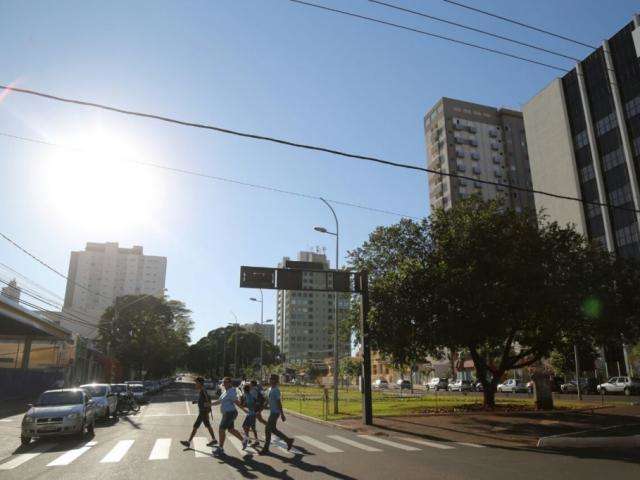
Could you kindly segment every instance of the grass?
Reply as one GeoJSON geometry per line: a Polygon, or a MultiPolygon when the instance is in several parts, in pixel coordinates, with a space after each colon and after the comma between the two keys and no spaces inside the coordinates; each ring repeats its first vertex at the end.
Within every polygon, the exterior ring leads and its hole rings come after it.
{"type": "MultiPolygon", "coordinates": [[[[421,390],[419,395],[411,396],[407,394],[401,397],[397,396],[397,391],[382,392],[373,391],[373,416],[408,415],[427,413],[440,413],[476,410],[481,409],[483,400],[482,393],[475,393],[453,395],[449,394],[425,393],[421,390]]],[[[339,414],[333,414],[333,391],[328,389],[328,401],[324,400],[323,389],[317,386],[298,386],[282,385],[281,389],[284,408],[293,411],[321,419],[335,420],[362,415],[361,395],[357,388],[339,389],[339,414]]],[[[534,408],[534,397],[518,397],[510,398],[498,397],[495,405],[501,410],[530,410],[534,408]]],[[[556,409],[571,409],[584,408],[586,404],[572,401],[555,400],[554,405],[556,409]]]]}

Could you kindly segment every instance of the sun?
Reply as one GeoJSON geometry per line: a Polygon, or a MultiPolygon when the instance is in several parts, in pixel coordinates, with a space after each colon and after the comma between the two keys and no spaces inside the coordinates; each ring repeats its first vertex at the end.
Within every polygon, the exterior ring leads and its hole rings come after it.
{"type": "Polygon", "coordinates": [[[43,179],[49,207],[54,209],[59,216],[70,222],[76,222],[90,228],[111,229],[115,230],[147,222],[154,213],[155,207],[160,203],[158,198],[161,192],[157,176],[151,169],[131,162],[140,159],[139,154],[124,137],[99,131],[93,131],[83,135],[58,142],[63,145],[54,155],[46,160],[43,179]]]}

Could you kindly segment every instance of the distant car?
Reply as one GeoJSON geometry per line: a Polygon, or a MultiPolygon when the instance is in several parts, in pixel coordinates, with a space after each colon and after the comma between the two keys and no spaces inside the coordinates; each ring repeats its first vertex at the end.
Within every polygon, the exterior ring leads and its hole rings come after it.
{"type": "Polygon", "coordinates": [[[458,392],[472,391],[473,387],[470,381],[468,380],[455,380],[455,381],[449,384],[448,387],[448,391],[460,391],[458,392]]]}
{"type": "Polygon", "coordinates": [[[528,391],[527,387],[522,381],[514,379],[509,379],[502,383],[497,386],[497,391],[503,393],[519,393],[517,392],[527,393],[528,391]]]}
{"type": "Polygon", "coordinates": [[[429,382],[425,384],[426,389],[429,390],[436,390],[434,391],[443,390],[447,390],[448,386],[448,380],[445,378],[433,377],[429,382]]]}
{"type": "Polygon", "coordinates": [[[148,395],[147,391],[143,385],[139,383],[137,384],[130,384],[129,388],[133,396],[137,403],[148,403],[148,395]]]}
{"type": "Polygon", "coordinates": [[[474,385],[474,387],[475,391],[479,392],[483,392],[484,391],[484,387],[482,383],[479,381],[477,381],[474,385]]]}
{"type": "Polygon", "coordinates": [[[412,382],[406,379],[399,379],[396,383],[396,384],[401,390],[406,389],[411,390],[412,388],[412,382]]]}
{"type": "Polygon", "coordinates": [[[526,385],[527,391],[528,393],[532,394],[534,390],[534,383],[531,379],[526,385]]]}
{"type": "MultiPolygon", "coordinates": [[[[580,385],[581,393],[585,394],[596,393],[597,386],[594,379],[588,378],[581,378],[580,381],[580,385]]],[[[577,383],[574,379],[572,381],[565,383],[560,386],[561,390],[561,393],[577,393],[577,383]]]]}
{"type": "Polygon", "coordinates": [[[111,417],[117,417],[117,404],[118,398],[116,394],[112,392],[110,384],[105,384],[93,383],[79,386],[88,393],[92,399],[96,413],[96,417],[107,420],[111,417]]]}
{"type": "Polygon", "coordinates": [[[627,376],[622,376],[618,377],[612,377],[607,381],[597,386],[597,392],[603,394],[610,394],[621,393],[625,395],[631,395],[635,393],[640,393],[640,379],[636,378],[631,378],[627,376]]]}
{"type": "Polygon", "coordinates": [[[28,445],[33,437],[40,438],[44,437],[62,435],[84,434],[85,430],[92,435],[94,431],[95,419],[95,410],[90,395],[84,390],[80,388],[72,389],[49,390],[42,393],[34,404],[30,406],[23,418],[21,429],[21,445],[28,445]]]}
{"type": "Polygon", "coordinates": [[[388,381],[384,379],[378,379],[374,382],[373,386],[374,388],[379,389],[388,389],[389,387],[388,381]]]}

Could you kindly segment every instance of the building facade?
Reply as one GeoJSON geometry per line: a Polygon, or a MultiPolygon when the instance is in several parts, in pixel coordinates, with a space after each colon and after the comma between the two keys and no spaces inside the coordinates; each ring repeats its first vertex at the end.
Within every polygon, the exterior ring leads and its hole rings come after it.
{"type": "Polygon", "coordinates": [[[432,209],[442,208],[447,209],[461,199],[476,195],[486,200],[500,198],[510,207],[518,211],[535,208],[533,194],[516,190],[509,187],[531,188],[530,168],[522,112],[486,106],[443,97],[429,110],[424,119],[424,126],[428,168],[435,171],[466,176],[469,180],[428,173],[430,204],[432,209]],[[477,180],[493,181],[499,185],[483,184],[477,180]]]}
{"type": "MultiPolygon", "coordinates": [[[[326,357],[332,356],[334,333],[334,300],[337,296],[339,322],[346,318],[350,307],[350,294],[335,294],[331,292],[278,290],[277,295],[277,314],[275,332],[276,344],[284,355],[286,363],[303,363],[307,361],[323,362],[326,357]]],[[[304,252],[298,253],[298,258],[295,262],[287,257],[279,264],[279,268],[295,268],[309,270],[327,270],[331,267],[324,253],[304,252]]],[[[303,279],[303,288],[312,288],[316,282],[313,272],[305,272],[303,279]]],[[[339,356],[350,356],[350,340],[346,339],[339,344],[339,356]]]]}
{"type": "Polygon", "coordinates": [[[576,197],[584,200],[606,204],[610,207],[573,202],[536,194],[536,206],[544,209],[552,220],[575,224],[576,229],[611,252],[623,256],[640,257],[640,214],[634,211],[640,208],[640,16],[636,15],[634,19],[561,78],[556,79],[525,105],[524,116],[529,142],[533,185],[535,189],[576,197]]]}
{"type": "Polygon", "coordinates": [[[240,325],[240,327],[248,331],[256,334],[262,336],[263,339],[267,340],[272,343],[275,343],[275,326],[272,324],[268,324],[266,323],[262,324],[255,322],[257,323],[252,323],[240,325]]]}
{"type": "Polygon", "coordinates": [[[0,296],[6,298],[15,302],[20,302],[21,290],[17,283],[16,279],[13,279],[7,283],[5,287],[0,290],[0,296]]]}
{"type": "MultiPolygon", "coordinates": [[[[106,308],[112,305],[118,296],[144,294],[161,296],[164,292],[166,273],[166,257],[143,255],[143,247],[121,248],[116,242],[98,243],[88,242],[84,251],[76,251],[71,254],[63,311],[76,315],[82,315],[82,318],[97,325],[106,308]]],[[[95,338],[97,330],[69,322],[62,326],[89,338],[95,338]]]]}

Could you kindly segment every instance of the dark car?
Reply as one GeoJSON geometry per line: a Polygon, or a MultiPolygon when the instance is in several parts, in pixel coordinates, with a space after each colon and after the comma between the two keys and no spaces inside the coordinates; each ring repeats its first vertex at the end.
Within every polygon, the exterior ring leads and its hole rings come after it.
{"type": "Polygon", "coordinates": [[[429,390],[439,391],[440,390],[444,390],[446,391],[448,387],[448,381],[446,378],[434,377],[429,382],[425,384],[426,389],[429,390]]]}
{"type": "Polygon", "coordinates": [[[409,389],[408,390],[412,389],[412,382],[406,379],[400,379],[397,381],[397,385],[401,390],[405,389],[409,389]]]}

